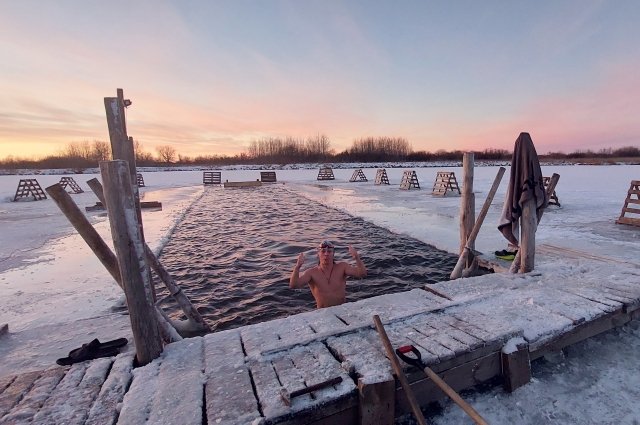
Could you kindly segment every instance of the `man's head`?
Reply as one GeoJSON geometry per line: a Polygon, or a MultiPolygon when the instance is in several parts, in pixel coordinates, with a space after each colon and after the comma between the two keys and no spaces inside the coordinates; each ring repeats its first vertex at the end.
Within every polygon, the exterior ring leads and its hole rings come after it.
{"type": "Polygon", "coordinates": [[[320,242],[317,248],[318,252],[318,256],[320,260],[320,262],[327,261],[329,262],[333,260],[333,256],[335,247],[333,243],[327,240],[320,242]]]}

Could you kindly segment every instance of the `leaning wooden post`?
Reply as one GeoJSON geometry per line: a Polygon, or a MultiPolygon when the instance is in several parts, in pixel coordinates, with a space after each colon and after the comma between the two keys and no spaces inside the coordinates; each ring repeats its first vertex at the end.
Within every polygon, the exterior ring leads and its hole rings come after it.
{"type": "Polygon", "coordinates": [[[118,260],[120,273],[129,311],[136,351],[137,360],[140,365],[146,364],[159,356],[162,351],[162,342],[154,305],[152,300],[151,283],[148,278],[149,274],[145,257],[144,244],[137,219],[128,166],[126,161],[104,161],[99,164],[104,184],[104,192],[114,246],[118,260]]]}
{"type": "Polygon", "coordinates": [[[59,183],[57,183],[45,189],[60,209],[101,262],[117,283],[122,287],[120,273],[116,257],[111,250],[75,203],[71,197],[59,183]]]}
{"type": "MultiPolygon", "coordinates": [[[[165,284],[169,290],[171,295],[181,308],[187,318],[196,326],[197,330],[210,332],[211,329],[204,319],[190,301],[187,296],[183,293],[181,288],[173,279],[150,248],[146,242],[144,243],[146,258],[147,262],[165,284]]],[[[98,179],[95,178],[87,181],[87,183],[106,208],[104,197],[103,187],[98,179]]]]}
{"type": "Polygon", "coordinates": [[[87,181],[88,186],[89,186],[102,204],[105,209],[106,209],[106,202],[104,198],[103,189],[102,185],[98,179],[94,178],[87,181]]]}
{"type": "MultiPolygon", "coordinates": [[[[475,241],[470,241],[469,238],[475,222],[475,195],[473,190],[474,172],[474,152],[466,152],[463,156],[463,182],[461,202],[460,213],[460,248],[459,253],[462,254],[468,241],[470,250],[475,249],[475,241]]],[[[474,259],[468,256],[466,267],[471,267],[473,263],[474,259]]]]}

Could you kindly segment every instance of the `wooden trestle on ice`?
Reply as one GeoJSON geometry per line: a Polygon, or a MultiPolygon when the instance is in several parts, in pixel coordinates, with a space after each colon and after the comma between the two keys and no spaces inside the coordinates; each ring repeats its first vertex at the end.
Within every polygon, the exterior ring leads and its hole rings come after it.
{"type": "MultiPolygon", "coordinates": [[[[531,360],[640,317],[640,266],[629,264],[616,281],[598,275],[596,266],[586,274],[546,277],[532,275],[496,274],[431,285],[429,289],[386,295],[173,343],[165,347],[163,355],[149,364],[132,372],[132,354],[124,353],[109,359],[103,359],[0,379],[0,423],[103,424],[107,423],[226,424],[272,423],[305,424],[392,423],[393,417],[410,411],[403,390],[397,386],[372,321],[372,314],[381,315],[394,348],[409,343],[419,348],[426,363],[457,391],[500,377],[509,391],[529,381],[531,360]],[[337,377],[343,378],[339,384],[291,399],[289,407],[279,394],[283,387],[288,393],[337,377]]],[[[407,368],[408,377],[420,405],[444,397],[443,393],[418,369],[407,368]]]]}

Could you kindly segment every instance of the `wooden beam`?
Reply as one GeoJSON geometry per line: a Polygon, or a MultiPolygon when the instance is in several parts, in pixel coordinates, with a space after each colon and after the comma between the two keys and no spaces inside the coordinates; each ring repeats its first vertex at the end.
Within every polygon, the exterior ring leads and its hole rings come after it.
{"type": "MultiPolygon", "coordinates": [[[[469,238],[475,222],[475,195],[473,190],[474,172],[474,152],[467,152],[463,154],[463,182],[461,202],[460,213],[460,245],[459,254],[462,254],[469,238]]],[[[469,241],[469,249],[475,249],[475,241],[469,241]]],[[[469,258],[467,262],[467,267],[471,266],[473,259],[469,258]]]]}
{"type": "Polygon", "coordinates": [[[128,165],[125,161],[101,161],[100,166],[104,187],[104,192],[115,250],[118,260],[120,273],[129,309],[138,362],[143,366],[159,356],[162,351],[162,343],[152,294],[151,283],[148,278],[150,274],[145,259],[144,243],[137,218],[128,165]]]}
{"type": "Polygon", "coordinates": [[[529,351],[529,345],[522,339],[522,343],[517,345],[515,351],[509,352],[501,352],[502,372],[505,390],[509,392],[513,392],[518,388],[528,383],[531,379],[531,367],[529,351]]]}
{"type": "Polygon", "coordinates": [[[391,425],[394,423],[395,401],[395,379],[388,380],[369,384],[359,378],[358,383],[359,405],[359,421],[360,425],[382,425],[387,424],[391,425]]]}
{"type": "Polygon", "coordinates": [[[523,209],[520,221],[521,225],[521,233],[519,250],[521,253],[520,273],[526,273],[534,270],[535,264],[535,235],[537,228],[537,223],[536,200],[532,198],[525,202],[522,208],[523,209]]]}

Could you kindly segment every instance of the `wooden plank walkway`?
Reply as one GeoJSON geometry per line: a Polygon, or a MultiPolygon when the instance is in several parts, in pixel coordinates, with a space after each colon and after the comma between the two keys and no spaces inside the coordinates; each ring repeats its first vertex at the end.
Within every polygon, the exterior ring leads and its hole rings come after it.
{"type": "MultiPolygon", "coordinates": [[[[529,361],[640,317],[640,267],[632,264],[619,264],[615,277],[600,269],[602,259],[583,257],[561,270],[520,275],[494,274],[436,284],[431,287],[448,298],[421,290],[390,294],[169,344],[160,358],[144,367],[132,369],[132,353],[64,367],[0,378],[0,424],[42,424],[326,424],[381,423],[410,410],[403,391],[396,387],[392,371],[372,322],[373,313],[381,316],[393,345],[413,344],[420,350],[423,360],[456,390],[467,389],[513,370],[513,365],[505,367],[514,352],[504,349],[516,340],[526,369],[529,361]],[[340,376],[340,383],[294,398],[288,406],[279,394],[283,387],[288,393],[340,376]]],[[[421,405],[444,397],[440,390],[417,369],[405,368],[421,405]]],[[[504,376],[510,384],[524,379],[517,376],[504,376]]]]}

